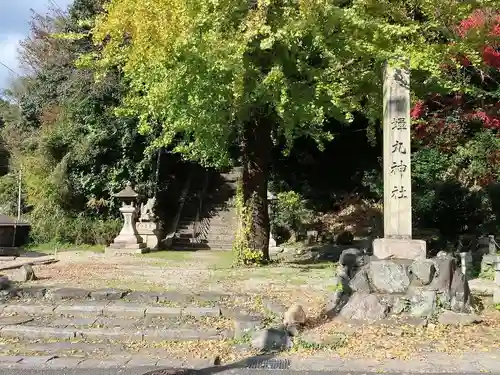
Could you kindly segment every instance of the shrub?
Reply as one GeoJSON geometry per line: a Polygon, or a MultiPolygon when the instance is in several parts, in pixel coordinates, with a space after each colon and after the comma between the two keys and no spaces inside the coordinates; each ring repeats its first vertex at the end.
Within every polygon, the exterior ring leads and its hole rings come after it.
{"type": "Polygon", "coordinates": [[[0,212],[6,215],[16,215],[17,210],[18,194],[18,180],[14,174],[10,173],[1,177],[0,178],[0,212]]]}
{"type": "Polygon", "coordinates": [[[276,199],[272,202],[271,221],[271,230],[280,237],[284,237],[287,232],[292,240],[296,240],[298,235],[303,231],[305,227],[313,222],[314,216],[313,211],[307,207],[307,202],[299,193],[292,191],[278,193],[276,199]]]}
{"type": "Polygon", "coordinates": [[[78,217],[69,217],[62,214],[57,214],[54,216],[38,217],[31,214],[27,221],[32,225],[31,234],[31,239],[36,244],[52,242],[67,243],[78,245],[88,244],[89,245],[105,245],[110,243],[119,232],[122,224],[120,220],[116,219],[111,219],[105,220],[92,217],[76,216],[78,217]]]}

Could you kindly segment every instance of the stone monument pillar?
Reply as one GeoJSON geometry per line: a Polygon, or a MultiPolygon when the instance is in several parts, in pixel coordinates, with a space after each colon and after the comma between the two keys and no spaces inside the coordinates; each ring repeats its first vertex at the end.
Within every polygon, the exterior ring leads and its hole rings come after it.
{"type": "Polygon", "coordinates": [[[139,235],[150,250],[157,250],[159,242],[159,227],[157,218],[154,212],[154,208],[156,201],[154,197],[147,200],[146,204],[141,204],[139,221],[136,225],[137,231],[139,235]]]}
{"type": "Polygon", "coordinates": [[[105,250],[106,254],[110,254],[114,255],[119,254],[144,253],[148,251],[146,245],[138,234],[136,229],[135,216],[136,209],[135,204],[138,194],[132,188],[132,187],[129,181],[124,189],[113,196],[121,200],[122,204],[121,208],[119,209],[124,218],[124,224],[119,234],[109,246],[105,250]]]}
{"type": "Polygon", "coordinates": [[[384,73],[383,102],[383,163],[384,185],[384,238],[374,240],[373,247],[374,255],[380,259],[396,258],[403,259],[426,259],[426,242],[419,240],[412,240],[411,172],[410,99],[410,74],[408,69],[396,67],[387,64],[384,73]]]}
{"type": "Polygon", "coordinates": [[[493,297],[493,303],[498,304],[500,304],[500,256],[496,256],[495,265],[494,263],[495,269],[495,279],[494,277],[495,283],[495,287],[493,297]]]}
{"type": "MultiPolygon", "coordinates": [[[[278,249],[277,243],[273,236],[272,232],[270,230],[269,237],[269,248],[272,253],[278,249]]],[[[270,217],[272,214],[272,204],[276,198],[275,197],[269,190],[267,193],[268,207],[268,211],[270,217]]]]}

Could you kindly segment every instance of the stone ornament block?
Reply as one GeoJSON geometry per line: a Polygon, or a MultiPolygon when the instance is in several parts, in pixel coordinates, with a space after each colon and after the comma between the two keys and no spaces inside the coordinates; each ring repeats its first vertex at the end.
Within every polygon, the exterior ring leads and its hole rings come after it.
{"type": "Polygon", "coordinates": [[[421,260],[426,259],[426,242],[422,240],[406,239],[378,238],[373,241],[373,252],[374,256],[381,260],[386,259],[402,259],[421,260]]]}
{"type": "Polygon", "coordinates": [[[159,229],[158,223],[154,222],[149,222],[143,221],[145,222],[137,222],[136,227],[137,231],[142,240],[146,245],[150,249],[155,249],[158,247],[159,239],[158,233],[159,229]]]}

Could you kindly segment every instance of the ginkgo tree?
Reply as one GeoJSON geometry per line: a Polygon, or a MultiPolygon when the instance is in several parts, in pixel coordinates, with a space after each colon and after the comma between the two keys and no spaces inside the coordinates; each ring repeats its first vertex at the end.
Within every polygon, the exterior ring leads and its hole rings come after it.
{"type": "Polygon", "coordinates": [[[221,167],[230,163],[230,151],[237,145],[243,169],[243,204],[248,214],[248,250],[262,254],[261,260],[268,259],[269,220],[267,206],[268,171],[271,147],[280,146],[286,152],[298,136],[311,136],[320,146],[332,137],[321,128],[326,118],[335,118],[349,122],[354,112],[363,113],[375,124],[381,113],[382,70],[385,61],[410,57],[413,76],[412,85],[417,95],[428,90],[468,90],[456,57],[464,53],[472,64],[482,64],[478,48],[489,35],[479,30],[468,38],[458,38],[453,31],[457,23],[477,8],[499,9],[499,0],[465,2],[457,0],[250,0],[111,0],[92,31],[95,43],[102,47],[99,54],[83,58],[82,63],[94,63],[101,72],[118,66],[131,88],[120,113],[140,117],[140,132],[158,135],[150,148],[169,146],[186,157],[210,166],[221,167]]]}

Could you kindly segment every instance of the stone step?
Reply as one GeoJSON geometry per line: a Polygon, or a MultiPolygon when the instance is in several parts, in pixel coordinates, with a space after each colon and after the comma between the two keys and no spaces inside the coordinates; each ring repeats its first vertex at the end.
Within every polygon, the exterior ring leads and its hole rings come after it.
{"type": "Polygon", "coordinates": [[[228,180],[235,181],[241,177],[242,176],[241,172],[237,171],[232,171],[228,173],[223,173],[220,175],[223,179],[228,180]]]}
{"type": "Polygon", "coordinates": [[[176,237],[179,238],[192,238],[193,236],[193,232],[192,228],[188,229],[179,229],[176,233],[176,237]]]}
{"type": "Polygon", "coordinates": [[[8,304],[0,307],[0,317],[4,317],[10,314],[16,314],[26,316],[39,316],[43,315],[66,316],[98,316],[121,317],[178,317],[182,316],[197,317],[221,317],[221,312],[220,307],[203,307],[191,306],[185,307],[155,306],[122,301],[111,302],[99,301],[82,301],[81,303],[75,302],[65,302],[58,304],[8,304]]]}
{"type": "Polygon", "coordinates": [[[189,219],[183,219],[179,221],[177,228],[181,228],[192,227],[192,226],[194,223],[194,218],[193,220],[189,219]]]}
{"type": "Polygon", "coordinates": [[[201,330],[185,328],[175,328],[137,329],[133,327],[126,328],[122,327],[104,328],[86,328],[69,325],[65,327],[39,326],[31,325],[8,325],[0,328],[0,337],[7,338],[14,338],[26,340],[41,339],[71,340],[78,339],[99,340],[130,341],[139,342],[143,341],[152,342],[179,341],[224,340],[232,337],[231,331],[222,331],[215,329],[205,329],[201,330]]]}
{"type": "Polygon", "coordinates": [[[192,243],[197,243],[220,242],[232,242],[236,236],[236,231],[232,232],[222,233],[199,233],[197,236],[193,237],[191,233],[176,233],[176,237],[174,239],[174,243],[183,243],[187,244],[192,243]]]}
{"type": "MultiPolygon", "coordinates": [[[[225,294],[206,292],[189,296],[191,301],[186,301],[186,295],[179,294],[166,297],[165,301],[180,303],[182,307],[165,306],[159,303],[138,303],[126,301],[101,301],[77,300],[52,303],[47,303],[46,298],[24,301],[16,301],[0,306],[0,337],[27,340],[57,340],[61,341],[82,340],[102,340],[134,342],[191,341],[232,339],[236,334],[240,337],[248,322],[262,322],[261,318],[256,319],[245,312],[230,306],[225,308],[221,303],[227,303],[225,294]],[[202,301],[204,306],[192,305],[193,301],[202,301]]],[[[129,294],[130,298],[145,298],[153,298],[157,301],[161,294],[145,292],[134,292],[129,294]]]]}
{"type": "Polygon", "coordinates": [[[238,217],[237,216],[236,212],[231,210],[231,211],[220,212],[210,217],[208,221],[211,222],[223,221],[224,222],[230,220],[234,220],[238,217]]]}
{"type": "Polygon", "coordinates": [[[237,213],[232,213],[225,215],[221,215],[215,216],[206,221],[211,225],[215,225],[213,226],[220,225],[227,225],[233,223],[237,224],[236,223],[238,222],[238,218],[236,214],[237,213]]]}
{"type": "Polygon", "coordinates": [[[210,232],[206,235],[202,237],[209,243],[213,243],[224,242],[224,243],[233,242],[235,237],[235,233],[227,234],[218,233],[212,232],[210,232]]]}
{"type": "Polygon", "coordinates": [[[181,232],[177,232],[176,235],[175,240],[178,242],[182,242],[189,243],[192,241],[196,240],[198,237],[199,236],[196,236],[193,237],[192,231],[191,233],[187,232],[179,231],[181,232]]]}
{"type": "Polygon", "coordinates": [[[213,243],[208,243],[207,246],[212,250],[228,250],[228,251],[232,250],[233,244],[232,242],[224,242],[226,243],[220,242],[211,242],[213,243]]]}
{"type": "Polygon", "coordinates": [[[169,247],[174,251],[183,251],[204,250],[213,250],[206,244],[202,244],[198,243],[188,244],[179,243],[179,244],[174,243],[169,247]]]}
{"type": "Polygon", "coordinates": [[[205,235],[232,235],[234,236],[237,232],[237,226],[232,226],[229,225],[225,226],[209,227],[205,235]]]}
{"type": "Polygon", "coordinates": [[[171,249],[175,251],[182,251],[203,250],[214,250],[231,251],[232,249],[232,243],[222,243],[210,244],[206,243],[208,244],[194,244],[190,245],[176,244],[172,244],[171,249]]]}

